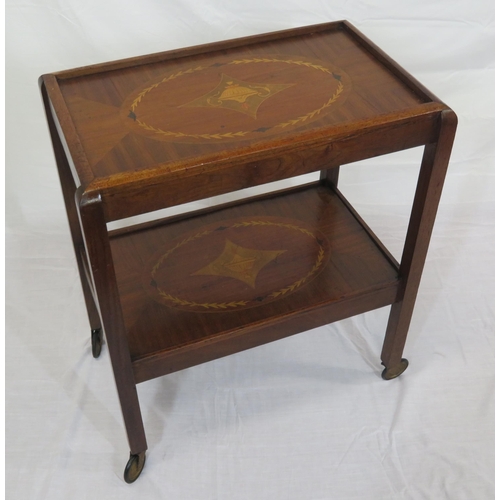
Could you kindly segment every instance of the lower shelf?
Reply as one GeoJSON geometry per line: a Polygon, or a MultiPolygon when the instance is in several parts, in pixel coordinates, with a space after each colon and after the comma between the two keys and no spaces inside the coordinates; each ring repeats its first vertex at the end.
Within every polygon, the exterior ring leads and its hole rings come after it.
{"type": "Polygon", "coordinates": [[[111,245],[120,296],[136,380],[140,382],[165,374],[393,303],[399,283],[397,266],[391,256],[377,243],[338,193],[319,183],[254,198],[180,219],[168,219],[111,235],[111,245]]]}

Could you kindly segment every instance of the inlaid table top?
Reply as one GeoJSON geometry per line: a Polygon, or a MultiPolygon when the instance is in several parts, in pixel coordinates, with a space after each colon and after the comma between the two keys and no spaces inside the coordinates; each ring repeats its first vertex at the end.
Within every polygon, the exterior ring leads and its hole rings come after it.
{"type": "MultiPolygon", "coordinates": [[[[250,161],[280,158],[281,151],[310,148],[310,143],[326,145],[332,138],[369,128],[386,126],[398,119],[420,116],[444,106],[348,23],[336,22],[157,54],[42,76],[67,144],[77,185],[106,191],[117,185],[148,180],[159,183],[154,177],[208,172],[211,165],[221,165],[225,160],[238,158],[250,161]]],[[[275,165],[266,164],[265,169],[276,169],[275,165]]],[[[253,184],[276,179],[267,178],[253,184]]],[[[291,174],[306,173],[293,170],[291,174]]]]}

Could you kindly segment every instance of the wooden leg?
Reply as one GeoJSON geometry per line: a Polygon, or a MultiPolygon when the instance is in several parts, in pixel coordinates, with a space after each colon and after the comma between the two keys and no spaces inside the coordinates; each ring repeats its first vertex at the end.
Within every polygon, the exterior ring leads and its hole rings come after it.
{"type": "Polygon", "coordinates": [[[147,445],[128,345],[116,280],[108,234],[100,196],[96,194],[80,196],[80,188],[77,192],[77,200],[81,223],[85,239],[87,254],[91,268],[91,275],[100,310],[123,416],[130,447],[131,456],[138,455],[138,460],[133,460],[127,467],[130,473],[129,479],[143,468],[138,466],[143,464],[147,445]]]}
{"type": "Polygon", "coordinates": [[[92,292],[85,270],[85,264],[83,260],[82,252],[84,248],[83,236],[81,230],[75,203],[75,193],[77,188],[74,181],[69,163],[54,122],[45,87],[42,85],[41,90],[44,103],[54,152],[64,199],[73,245],[74,250],[78,266],[83,293],[87,309],[91,330],[101,330],[101,324],[99,314],[93,297],[92,292]]]}
{"type": "Polygon", "coordinates": [[[382,378],[389,379],[399,376],[408,366],[408,362],[402,358],[403,351],[416,298],[441,193],[450,156],[457,123],[456,115],[450,110],[442,111],[439,136],[437,142],[426,146],[424,153],[400,267],[401,285],[396,302],[392,305],[381,356],[385,369],[382,378]]]}
{"type": "Polygon", "coordinates": [[[338,184],[339,174],[340,170],[340,166],[336,166],[326,170],[322,170],[320,173],[320,180],[321,180],[326,183],[333,189],[337,188],[338,184]]]}

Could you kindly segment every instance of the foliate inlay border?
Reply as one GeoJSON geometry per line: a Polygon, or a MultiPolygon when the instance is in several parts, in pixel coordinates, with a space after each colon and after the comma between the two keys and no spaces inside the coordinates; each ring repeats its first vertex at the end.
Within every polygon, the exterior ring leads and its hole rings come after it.
{"type": "MultiPolygon", "coordinates": [[[[218,228],[201,231],[182,240],[162,255],[152,268],[150,276],[151,280],[150,285],[155,287],[157,293],[163,303],[170,305],[191,308],[196,308],[207,311],[221,311],[234,310],[240,307],[248,307],[254,300],[242,300],[227,302],[204,302],[204,303],[193,301],[180,297],[168,293],[157,284],[156,277],[163,264],[173,253],[187,244],[196,240],[200,240],[218,230],[218,228]]],[[[268,300],[273,300],[284,296],[296,290],[306,283],[310,278],[316,274],[324,262],[327,253],[325,250],[326,238],[320,240],[317,235],[305,228],[293,224],[259,220],[235,222],[224,229],[258,226],[272,226],[286,228],[300,232],[314,239],[318,246],[318,250],[314,264],[307,274],[289,285],[274,291],[259,300],[255,305],[260,305],[268,300]]]]}
{"type": "Polygon", "coordinates": [[[128,116],[140,127],[145,130],[160,136],[172,138],[219,140],[239,138],[243,138],[247,135],[258,131],[262,131],[262,127],[258,130],[252,130],[220,133],[208,134],[191,134],[178,131],[164,130],[158,127],[148,124],[139,118],[138,113],[138,109],[141,102],[147,94],[161,85],[172,81],[182,76],[200,71],[215,66],[267,63],[279,63],[292,64],[302,66],[329,74],[338,82],[336,89],[330,97],[322,106],[305,114],[268,127],[264,127],[266,131],[273,129],[281,129],[307,121],[315,117],[334,104],[339,98],[344,91],[344,86],[342,82],[342,76],[320,64],[302,60],[271,58],[249,58],[247,59],[238,59],[225,63],[214,63],[210,65],[199,65],[195,67],[182,70],[165,77],[161,80],[142,90],[132,102],[128,116]]]}

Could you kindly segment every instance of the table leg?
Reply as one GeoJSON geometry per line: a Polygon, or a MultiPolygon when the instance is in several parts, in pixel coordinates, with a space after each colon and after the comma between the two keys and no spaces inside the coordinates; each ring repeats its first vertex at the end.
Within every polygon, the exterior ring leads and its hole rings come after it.
{"type": "Polygon", "coordinates": [[[382,375],[384,379],[391,379],[400,375],[409,364],[402,356],[428,247],[448,164],[457,124],[456,114],[450,110],[446,110],[441,113],[439,135],[436,143],[428,144],[425,148],[405,243],[400,268],[401,284],[396,301],[391,309],[381,357],[385,369],[382,375]]]}
{"type": "Polygon", "coordinates": [[[139,475],[144,465],[145,455],[147,445],[127,338],[119,296],[106,223],[99,194],[81,195],[81,189],[79,189],[76,196],[92,278],[98,302],[120,402],[130,448],[131,455],[125,471],[125,480],[132,483],[139,475]]]}
{"type": "Polygon", "coordinates": [[[339,174],[340,170],[340,166],[335,166],[328,169],[320,171],[320,180],[326,183],[333,189],[337,188],[338,184],[339,174]]]}
{"type": "Polygon", "coordinates": [[[84,247],[83,236],[81,230],[75,203],[75,193],[77,188],[71,172],[71,169],[53,118],[46,90],[43,84],[41,90],[55,157],[64,199],[73,245],[79,271],[80,278],[90,324],[94,336],[101,335],[101,324],[99,315],[85,271],[82,253],[84,247]]]}

